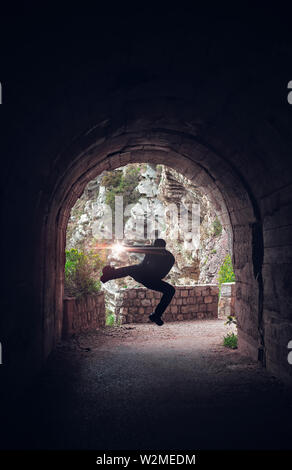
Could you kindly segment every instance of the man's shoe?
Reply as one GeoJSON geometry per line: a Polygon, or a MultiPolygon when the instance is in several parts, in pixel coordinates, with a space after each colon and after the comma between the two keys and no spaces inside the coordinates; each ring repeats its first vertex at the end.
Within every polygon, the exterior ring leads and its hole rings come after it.
{"type": "Polygon", "coordinates": [[[164,323],[160,316],[154,313],[152,313],[149,317],[150,321],[155,323],[159,326],[162,326],[164,323]]]}
{"type": "Polygon", "coordinates": [[[102,270],[103,275],[100,278],[101,282],[105,283],[106,282],[114,278],[113,277],[113,276],[115,269],[114,267],[107,265],[102,270]]]}

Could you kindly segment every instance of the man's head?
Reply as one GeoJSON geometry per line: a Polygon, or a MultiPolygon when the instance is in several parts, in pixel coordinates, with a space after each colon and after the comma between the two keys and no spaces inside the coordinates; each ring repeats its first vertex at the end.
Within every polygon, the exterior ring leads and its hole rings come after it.
{"type": "Polygon", "coordinates": [[[166,244],[165,240],[160,238],[158,238],[154,240],[154,244],[152,244],[156,247],[158,247],[165,248],[166,244]]]}

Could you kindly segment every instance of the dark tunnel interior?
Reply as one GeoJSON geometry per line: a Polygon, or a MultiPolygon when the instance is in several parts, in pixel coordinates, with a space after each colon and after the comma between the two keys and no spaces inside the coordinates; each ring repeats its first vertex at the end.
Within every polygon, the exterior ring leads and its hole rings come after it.
{"type": "MultiPolygon", "coordinates": [[[[62,339],[66,228],[72,207],[83,192],[86,184],[105,170],[109,171],[130,163],[143,162],[166,165],[177,170],[200,188],[216,209],[224,225],[232,235],[233,266],[236,277],[235,309],[237,318],[239,357],[248,358],[287,387],[291,386],[292,368],[288,360],[288,343],[292,340],[291,289],[292,263],[292,159],[292,107],[288,101],[288,83],[292,78],[292,35],[284,15],[273,16],[268,9],[264,22],[261,11],[255,10],[253,14],[220,13],[187,15],[187,11],[154,15],[142,9],[144,21],[138,21],[137,12],[61,18],[56,21],[35,20],[25,21],[23,17],[3,17],[0,39],[2,102],[0,107],[1,127],[1,189],[3,290],[0,329],[3,363],[0,367],[1,387],[5,400],[13,395],[15,400],[49,367],[62,339]]],[[[113,436],[114,449],[126,443],[113,436]]],[[[63,447],[79,443],[62,440],[63,447]]],[[[174,442],[165,440],[164,446],[174,446],[174,442]]],[[[53,439],[50,445],[57,448],[60,444],[53,439]]],[[[208,445],[196,435],[202,447],[208,445]]],[[[112,441],[104,439],[104,445],[110,446],[112,441]]],[[[144,446],[138,439],[131,444],[144,446]]],[[[244,423],[241,435],[248,433],[244,423]]],[[[34,419],[42,427],[40,416],[34,419]]],[[[163,421],[163,432],[169,426],[163,421]]],[[[28,439],[27,447],[35,444],[28,439]]],[[[201,429],[209,428],[205,421],[201,429]]]]}

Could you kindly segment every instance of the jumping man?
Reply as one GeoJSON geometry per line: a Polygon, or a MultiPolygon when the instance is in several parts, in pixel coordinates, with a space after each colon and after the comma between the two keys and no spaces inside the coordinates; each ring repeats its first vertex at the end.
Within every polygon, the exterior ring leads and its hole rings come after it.
{"type": "Polygon", "coordinates": [[[154,312],[149,317],[150,320],[160,326],[164,324],[163,320],[161,318],[163,313],[171,301],[176,289],[168,283],[162,280],[170,271],[175,261],[175,259],[171,252],[165,249],[166,245],[165,240],[157,238],[154,242],[152,252],[150,247],[131,247],[129,251],[144,253],[145,257],[141,263],[135,265],[118,268],[107,266],[103,267],[103,274],[100,279],[104,283],[110,280],[130,276],[138,282],[147,288],[153,290],[164,293],[154,312]]]}

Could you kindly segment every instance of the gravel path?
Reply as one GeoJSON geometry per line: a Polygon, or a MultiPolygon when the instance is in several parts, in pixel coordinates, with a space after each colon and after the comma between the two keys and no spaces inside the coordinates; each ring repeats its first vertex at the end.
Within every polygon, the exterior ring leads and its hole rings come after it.
{"type": "Polygon", "coordinates": [[[15,410],[18,431],[10,418],[11,428],[6,434],[5,446],[26,448],[127,449],[174,449],[291,448],[292,414],[291,390],[251,360],[240,355],[238,350],[230,350],[221,346],[226,327],[221,319],[166,323],[162,328],[152,324],[136,324],[111,327],[82,335],[60,344],[48,362],[47,366],[30,391],[18,404],[15,410]]]}

